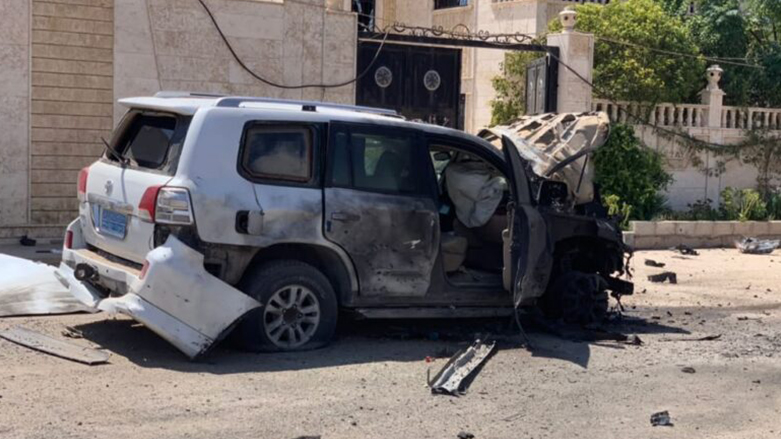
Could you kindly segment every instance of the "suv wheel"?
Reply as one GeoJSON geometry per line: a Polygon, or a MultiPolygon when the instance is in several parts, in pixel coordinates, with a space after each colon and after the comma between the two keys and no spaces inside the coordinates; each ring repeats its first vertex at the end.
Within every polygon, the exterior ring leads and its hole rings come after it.
{"type": "Polygon", "coordinates": [[[546,315],[553,318],[561,318],[570,323],[588,324],[595,323],[601,323],[607,315],[608,305],[607,283],[600,275],[575,271],[565,273],[552,283],[548,291],[541,300],[541,308],[546,315]]]}
{"type": "Polygon", "coordinates": [[[240,345],[244,348],[256,351],[292,351],[312,349],[326,345],[332,337],[336,327],[338,311],[336,296],[328,279],[316,268],[306,263],[295,261],[278,261],[263,265],[260,269],[245,276],[240,285],[242,291],[259,301],[263,306],[249,314],[240,324],[236,331],[240,345]]]}

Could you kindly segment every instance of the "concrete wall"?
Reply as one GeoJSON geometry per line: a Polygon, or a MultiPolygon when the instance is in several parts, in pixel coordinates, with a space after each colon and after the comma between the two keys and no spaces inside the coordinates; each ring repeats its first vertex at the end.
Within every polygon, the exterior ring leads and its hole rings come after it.
{"type": "MultiPolygon", "coordinates": [[[[333,89],[312,88],[301,90],[285,90],[263,84],[246,72],[233,58],[200,4],[193,0],[116,0],[116,19],[114,98],[151,94],[160,90],[181,90],[298,99],[310,99],[354,103],[354,85],[333,89]]],[[[337,83],[354,77],[356,57],[355,34],[355,14],[326,10],[323,1],[312,0],[311,5],[280,1],[209,0],[208,4],[220,26],[241,59],[257,74],[274,82],[287,85],[337,83]]],[[[118,103],[114,109],[115,124],[124,111],[118,103]]]]}
{"type": "Polygon", "coordinates": [[[30,35],[31,20],[30,16],[31,6],[29,0],[3,0],[0,4],[0,69],[0,126],[3,134],[0,138],[0,227],[27,224],[29,204],[28,196],[29,150],[30,65],[31,40],[30,35]]]}
{"type": "Polygon", "coordinates": [[[100,137],[109,138],[112,126],[113,74],[113,0],[88,0],[51,2],[34,0],[32,4],[32,98],[31,103],[30,224],[64,224],[76,217],[78,208],[75,185],[78,171],[95,160],[103,150],[100,137]]]}
{"type": "Polygon", "coordinates": [[[625,242],[636,249],[664,249],[683,244],[695,247],[733,247],[736,241],[746,237],[781,239],[781,221],[767,221],[763,222],[749,221],[745,222],[733,221],[671,221],[643,222],[632,222],[632,230],[624,233],[625,242]]]}
{"type": "MultiPolygon", "coordinates": [[[[635,126],[635,132],[645,145],[660,152],[665,158],[667,170],[672,174],[674,181],[668,189],[666,195],[669,207],[675,210],[687,210],[688,205],[709,198],[716,207],[721,201],[720,192],[727,187],[742,188],[755,188],[757,184],[756,180],[758,173],[755,167],[742,165],[738,160],[727,161],[723,173],[710,173],[695,165],[690,151],[674,137],[660,135],[647,126],[635,126]]],[[[745,133],[743,129],[720,128],[702,128],[686,128],[684,131],[701,140],[717,144],[735,144],[745,139],[745,133]]],[[[710,153],[697,153],[697,155],[705,168],[716,168],[717,162],[725,157],[715,157],[710,153]]]]}

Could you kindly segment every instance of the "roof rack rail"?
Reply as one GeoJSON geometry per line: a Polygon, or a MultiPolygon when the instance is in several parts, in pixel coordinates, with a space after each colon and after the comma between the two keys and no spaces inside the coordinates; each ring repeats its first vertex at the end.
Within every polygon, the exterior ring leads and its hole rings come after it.
{"type": "Polygon", "coordinates": [[[220,107],[238,107],[244,103],[263,103],[278,104],[301,105],[302,109],[306,107],[311,109],[311,107],[317,107],[350,111],[368,113],[393,117],[401,117],[395,110],[353,105],[331,103],[315,101],[293,100],[269,98],[249,97],[237,97],[231,96],[229,97],[223,97],[216,102],[215,106],[220,107]]]}
{"type": "Polygon", "coordinates": [[[160,91],[155,93],[154,97],[165,98],[185,98],[189,97],[202,98],[221,98],[229,95],[214,93],[197,92],[177,91],[160,91]]]}

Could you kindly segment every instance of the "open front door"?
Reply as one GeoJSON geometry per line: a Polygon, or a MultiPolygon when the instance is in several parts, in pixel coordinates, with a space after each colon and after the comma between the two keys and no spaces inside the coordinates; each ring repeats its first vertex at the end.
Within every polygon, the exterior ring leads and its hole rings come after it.
{"type": "Polygon", "coordinates": [[[508,207],[510,218],[510,247],[511,283],[510,291],[513,295],[515,307],[532,303],[545,292],[550,274],[552,262],[552,248],[549,244],[548,234],[546,224],[537,207],[533,204],[528,180],[525,173],[523,161],[514,143],[508,137],[502,136],[502,145],[505,157],[512,170],[510,177],[513,197],[513,201],[508,207]]]}

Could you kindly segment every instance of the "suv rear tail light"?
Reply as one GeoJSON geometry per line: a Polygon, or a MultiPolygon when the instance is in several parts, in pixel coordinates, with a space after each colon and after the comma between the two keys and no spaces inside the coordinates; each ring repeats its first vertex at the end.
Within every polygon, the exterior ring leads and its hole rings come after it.
{"type": "Polygon", "coordinates": [[[139,279],[143,280],[145,277],[148,271],[149,267],[149,261],[147,260],[145,260],[143,264],[142,268],[139,275],[139,279]]]}
{"type": "Polygon", "coordinates": [[[188,225],[193,224],[193,218],[189,190],[182,188],[168,188],[164,187],[158,192],[155,215],[155,222],[165,224],[188,225]]]}
{"type": "Polygon", "coordinates": [[[78,175],[77,194],[79,201],[86,201],[87,182],[89,171],[89,167],[85,167],[80,170],[78,175]]]}
{"type": "Polygon", "coordinates": [[[72,249],[73,241],[73,231],[69,230],[66,233],[65,241],[64,246],[67,249],[72,249]]]}
{"type": "Polygon", "coordinates": [[[155,206],[158,194],[162,186],[152,186],[147,188],[143,194],[138,207],[139,211],[139,217],[143,220],[150,222],[155,222],[155,206]]]}
{"type": "Polygon", "coordinates": [[[189,190],[182,188],[173,188],[158,186],[152,186],[145,191],[139,205],[139,217],[144,220],[162,224],[185,225],[189,225],[193,223],[193,218],[189,190]]]}

